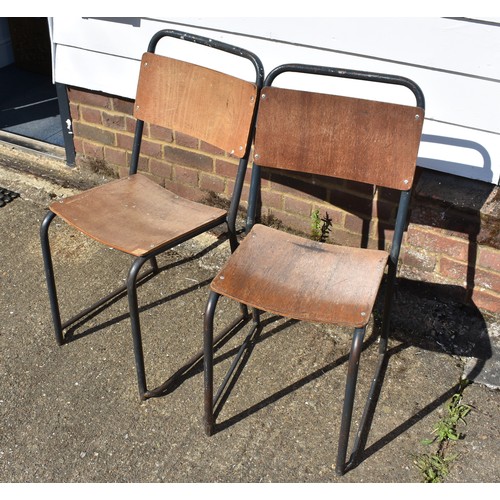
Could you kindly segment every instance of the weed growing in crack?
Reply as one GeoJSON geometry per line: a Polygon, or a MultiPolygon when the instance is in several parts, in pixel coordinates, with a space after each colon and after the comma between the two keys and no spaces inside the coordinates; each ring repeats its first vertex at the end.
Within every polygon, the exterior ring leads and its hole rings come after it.
{"type": "Polygon", "coordinates": [[[417,457],[414,462],[422,474],[424,482],[429,483],[435,483],[442,482],[448,473],[450,464],[460,456],[456,453],[450,453],[450,448],[453,442],[463,439],[464,435],[458,430],[458,426],[462,424],[466,425],[465,418],[472,409],[472,406],[462,403],[463,391],[470,381],[463,379],[460,383],[459,389],[446,404],[446,414],[440,421],[436,423],[432,432],[436,435],[431,439],[422,440],[422,444],[429,445],[437,444],[437,450],[433,453],[425,453],[417,457]]]}

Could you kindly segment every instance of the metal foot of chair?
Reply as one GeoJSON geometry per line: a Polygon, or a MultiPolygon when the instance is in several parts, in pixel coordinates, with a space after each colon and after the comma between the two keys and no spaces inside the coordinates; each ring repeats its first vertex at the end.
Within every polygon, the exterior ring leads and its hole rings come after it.
{"type": "Polygon", "coordinates": [[[346,463],[347,449],[351,425],[352,415],[360,356],[362,348],[365,332],[365,328],[356,329],[353,338],[349,362],[340,432],[336,468],[336,474],[341,476],[348,470],[353,468],[357,460],[361,445],[361,438],[366,429],[369,413],[380,378],[386,357],[386,353],[387,339],[382,338],[379,347],[379,352],[378,361],[366,401],[361,419],[359,424],[349,460],[346,463]]]}

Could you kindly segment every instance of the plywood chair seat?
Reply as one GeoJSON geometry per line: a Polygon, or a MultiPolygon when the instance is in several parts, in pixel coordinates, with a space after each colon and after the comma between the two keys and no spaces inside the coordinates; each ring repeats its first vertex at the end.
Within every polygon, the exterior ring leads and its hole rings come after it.
{"type": "Polygon", "coordinates": [[[240,245],[229,261],[212,282],[212,290],[252,307],[294,319],[324,323],[333,323],[358,327],[367,325],[384,272],[389,254],[384,251],[345,247],[313,241],[261,225],[256,224],[240,245]]]}
{"type": "Polygon", "coordinates": [[[208,228],[223,222],[227,211],[217,208],[211,207],[182,198],[169,191],[143,175],[136,174],[106,184],[51,204],[50,209],[68,223],[94,239],[108,246],[135,256],[142,256],[178,239],[203,232],[208,228]]]}

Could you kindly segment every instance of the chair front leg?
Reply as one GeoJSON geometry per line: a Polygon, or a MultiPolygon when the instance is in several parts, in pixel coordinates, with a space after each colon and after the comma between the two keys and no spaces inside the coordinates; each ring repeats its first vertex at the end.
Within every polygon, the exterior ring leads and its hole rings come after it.
{"type": "Polygon", "coordinates": [[[344,400],[339,439],[337,460],[336,467],[336,472],[339,476],[345,473],[347,449],[353,409],[359,363],[366,327],[362,328],[356,328],[353,336],[350,355],[349,358],[344,400]]]}
{"type": "Polygon", "coordinates": [[[137,292],[137,284],[139,271],[148,258],[138,257],[133,263],[129,271],[127,282],[127,291],[132,334],[139,393],[140,399],[145,400],[145,394],[147,390],[145,367],[143,351],[141,329],[139,315],[137,292]]]}
{"type": "Polygon", "coordinates": [[[205,311],[204,324],[204,423],[207,436],[211,436],[214,431],[215,423],[213,393],[213,354],[214,350],[213,345],[214,319],[215,309],[220,295],[211,290],[205,311]]]}
{"type": "Polygon", "coordinates": [[[60,315],[52,260],[48,234],[50,224],[56,215],[53,211],[49,211],[46,215],[41,225],[40,230],[41,246],[47,285],[56,341],[58,345],[62,345],[64,341],[62,325],[60,315]]]}

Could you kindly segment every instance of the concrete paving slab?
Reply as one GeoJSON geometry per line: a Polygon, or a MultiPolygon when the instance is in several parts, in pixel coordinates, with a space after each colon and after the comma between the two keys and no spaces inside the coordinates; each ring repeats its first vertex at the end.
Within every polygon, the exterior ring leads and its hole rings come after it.
{"type": "MultiPolygon", "coordinates": [[[[210,438],[203,433],[203,373],[196,365],[173,392],[141,403],[138,397],[126,299],[117,300],[73,329],[70,342],[58,348],[52,330],[38,234],[40,224],[50,199],[74,191],[70,182],[55,184],[49,174],[43,177],[5,167],[6,159],[0,160],[0,185],[22,195],[0,209],[1,246],[0,307],[0,481],[7,483],[318,483],[417,483],[423,481],[414,463],[415,457],[430,450],[421,440],[432,437],[433,427],[443,415],[445,402],[454,394],[469,358],[480,364],[476,340],[496,322],[451,303],[443,303],[411,286],[399,285],[396,310],[401,315],[394,323],[389,352],[389,360],[360,464],[341,478],[335,475],[334,466],[350,334],[342,329],[292,321],[265,314],[263,329],[219,416],[218,432],[210,438]]],[[[228,245],[213,234],[178,246],[158,259],[163,272],[142,286],[139,293],[143,323],[146,364],[151,385],[162,382],[201,346],[203,312],[211,279],[229,254],[228,245]]],[[[130,259],[85,238],[61,223],[51,228],[62,312],[66,316],[95,300],[101,292],[123,283],[130,259]]],[[[499,421],[500,393],[477,381],[464,389],[464,402],[473,406],[462,438],[452,446],[460,456],[452,465],[447,483],[497,483],[499,478],[500,434],[499,421]]],[[[363,400],[376,361],[377,345],[370,335],[360,364],[359,401],[363,400]]],[[[242,339],[239,333],[216,354],[216,377],[220,377],[242,339]]],[[[223,299],[218,310],[217,325],[227,324],[237,312],[237,305],[223,299]]],[[[361,404],[356,405],[354,421],[360,420],[361,404]]]]}

